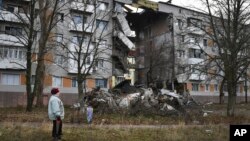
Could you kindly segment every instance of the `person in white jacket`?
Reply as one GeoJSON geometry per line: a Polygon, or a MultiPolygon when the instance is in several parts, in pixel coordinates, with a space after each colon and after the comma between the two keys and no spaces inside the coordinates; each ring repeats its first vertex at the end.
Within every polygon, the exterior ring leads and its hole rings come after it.
{"type": "Polygon", "coordinates": [[[54,139],[55,140],[59,140],[61,139],[62,131],[62,119],[64,119],[64,109],[63,102],[60,100],[59,95],[60,97],[60,92],[58,88],[52,88],[51,92],[52,96],[50,97],[48,105],[48,113],[49,119],[53,121],[52,136],[54,139]]]}

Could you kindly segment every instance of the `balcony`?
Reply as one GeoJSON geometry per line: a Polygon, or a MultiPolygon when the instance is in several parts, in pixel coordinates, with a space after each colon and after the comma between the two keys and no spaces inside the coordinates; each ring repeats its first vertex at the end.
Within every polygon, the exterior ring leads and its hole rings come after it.
{"type": "Polygon", "coordinates": [[[127,58],[122,51],[114,50],[113,49],[112,56],[113,58],[119,68],[123,70],[126,70],[128,66],[127,62],[126,58],[127,60],[127,58]]]}
{"type": "Polygon", "coordinates": [[[85,4],[81,2],[71,2],[71,5],[70,6],[72,10],[83,11],[84,12],[93,13],[95,8],[94,6],[95,5],[85,4]]]}
{"type": "Polygon", "coordinates": [[[192,65],[193,64],[202,64],[200,65],[204,64],[204,59],[200,58],[189,58],[188,60],[188,64],[192,65]]]}
{"type": "Polygon", "coordinates": [[[12,46],[23,46],[27,43],[26,42],[24,39],[24,37],[20,38],[19,38],[15,36],[5,34],[1,34],[0,32],[0,43],[1,45],[12,46]]]}
{"type": "Polygon", "coordinates": [[[176,76],[178,81],[178,83],[185,83],[186,81],[193,80],[198,81],[202,81],[206,80],[206,75],[202,74],[192,73],[190,74],[180,74],[176,76]]]}
{"type": "Polygon", "coordinates": [[[132,4],[132,0],[114,0],[117,2],[127,4],[132,4]]]}
{"type": "Polygon", "coordinates": [[[133,44],[132,41],[120,31],[115,31],[114,36],[116,36],[121,40],[123,44],[127,46],[130,50],[135,48],[134,42],[133,44]]]}
{"type": "MultiPolygon", "coordinates": [[[[82,45],[82,51],[83,53],[87,53],[87,50],[85,49],[88,49],[88,52],[93,52],[94,48],[95,50],[95,45],[92,43],[88,44],[88,42],[84,42],[82,45]]],[[[78,48],[80,48],[78,44],[72,42],[68,44],[70,45],[68,46],[70,51],[73,52],[77,52],[75,51],[80,49],[78,48]]]]}
{"type": "Polygon", "coordinates": [[[26,63],[25,59],[21,60],[17,59],[9,59],[3,58],[5,59],[0,59],[0,65],[1,63],[0,68],[1,69],[25,69],[26,67],[26,63]]]}
{"type": "Polygon", "coordinates": [[[81,32],[84,31],[88,33],[93,33],[94,31],[94,29],[92,25],[88,24],[84,24],[84,28],[82,23],[78,24],[76,24],[72,21],[69,25],[69,30],[73,31],[77,31],[81,32]]]}
{"type": "MultiPolygon", "coordinates": [[[[78,73],[77,62],[77,61],[72,58],[75,58],[71,55],[73,54],[69,54],[69,59],[70,57],[68,64],[68,70],[67,68],[68,73],[73,73],[74,74],[78,73]]],[[[94,67],[88,68],[91,66],[89,64],[85,64],[82,68],[82,73],[86,73],[87,69],[90,69],[89,73],[93,73],[94,70],[95,72],[95,68],[94,67]]],[[[93,61],[93,59],[90,60],[93,61]]],[[[91,57],[92,59],[92,56],[91,57]]]]}
{"type": "Polygon", "coordinates": [[[113,16],[118,20],[118,24],[119,22],[121,29],[122,27],[122,30],[126,36],[131,37],[135,37],[136,35],[135,36],[135,31],[133,31],[129,28],[131,27],[129,26],[127,21],[124,15],[125,14],[119,13],[117,13],[113,16]]]}
{"type": "Polygon", "coordinates": [[[14,13],[8,11],[0,10],[0,21],[10,22],[21,23],[27,22],[29,21],[27,16],[23,13],[14,12],[14,13]]]}
{"type": "Polygon", "coordinates": [[[197,74],[193,73],[189,76],[189,80],[203,81],[206,79],[206,75],[202,74],[197,74]]]}
{"type": "Polygon", "coordinates": [[[200,35],[202,35],[206,33],[199,28],[199,27],[190,26],[186,28],[185,32],[188,33],[200,35]]]}

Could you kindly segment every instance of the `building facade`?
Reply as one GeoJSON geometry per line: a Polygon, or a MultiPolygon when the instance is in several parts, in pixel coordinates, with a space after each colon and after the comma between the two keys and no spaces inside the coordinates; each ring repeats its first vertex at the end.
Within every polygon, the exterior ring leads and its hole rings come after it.
{"type": "MultiPolygon", "coordinates": [[[[63,0],[58,2],[58,10],[56,13],[54,27],[50,33],[47,45],[47,51],[45,55],[46,63],[46,74],[44,84],[45,101],[52,87],[59,87],[66,103],[71,104],[77,97],[77,63],[76,58],[81,48],[80,54],[87,55],[83,69],[91,68],[88,72],[87,78],[84,82],[88,91],[99,86],[104,89],[111,88],[124,79],[133,79],[133,74],[134,70],[129,68],[128,63],[128,53],[136,47],[131,40],[136,36],[131,30],[126,20],[126,14],[123,8],[125,4],[132,4],[131,0],[92,0],[84,2],[81,0],[63,0]],[[85,49],[87,48],[90,50],[94,48],[98,48],[98,52],[97,56],[85,49]]],[[[30,0],[21,0],[17,2],[10,0],[1,0],[0,26],[1,31],[0,36],[0,95],[1,106],[24,105],[26,98],[26,82],[25,78],[26,60],[27,31],[24,20],[28,21],[28,17],[30,0]]],[[[39,28],[37,28],[37,39],[33,45],[32,66],[32,84],[34,84],[35,71],[37,63],[38,41],[40,35],[39,28]]],[[[39,14],[38,4],[35,11],[39,14]]],[[[39,27],[39,20],[37,19],[37,27],[39,27]]]]}
{"type": "MultiPolygon", "coordinates": [[[[141,6],[144,10],[139,13],[129,15],[128,19],[132,24],[137,35],[135,43],[137,50],[137,56],[136,60],[138,69],[136,74],[138,83],[149,86],[149,82],[156,84],[160,82],[161,86],[171,90],[173,87],[179,94],[189,90],[190,94],[195,96],[202,101],[210,101],[219,102],[219,90],[222,79],[215,77],[208,73],[204,73],[204,69],[209,61],[209,56],[218,56],[216,44],[205,34],[210,31],[206,21],[206,14],[186,8],[174,5],[170,3],[159,2],[155,4],[154,8],[147,6],[141,6]],[[144,22],[135,22],[134,19],[139,19],[144,22]]],[[[245,94],[244,87],[244,81],[242,80],[237,87],[237,95],[244,99],[245,94]]],[[[224,86],[224,92],[227,96],[227,86],[224,86]]],[[[212,68],[205,71],[214,71],[212,68]]]]}

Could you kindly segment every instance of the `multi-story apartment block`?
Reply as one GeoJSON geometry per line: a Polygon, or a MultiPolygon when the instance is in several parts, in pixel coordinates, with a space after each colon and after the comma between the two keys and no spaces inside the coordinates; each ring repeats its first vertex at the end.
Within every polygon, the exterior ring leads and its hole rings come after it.
{"type": "MultiPolygon", "coordinates": [[[[45,56],[46,62],[46,75],[44,85],[44,91],[45,97],[50,91],[51,87],[59,87],[66,103],[71,104],[72,100],[77,98],[77,65],[74,56],[78,52],[74,52],[82,46],[92,48],[98,47],[102,49],[96,58],[85,50],[81,53],[88,56],[83,68],[88,68],[92,61],[96,61],[94,67],[90,69],[88,76],[84,83],[85,83],[88,90],[98,87],[109,89],[124,79],[133,79],[134,69],[129,69],[134,61],[130,61],[132,57],[133,53],[129,55],[130,60],[127,57],[130,51],[134,49],[135,47],[131,39],[135,38],[135,33],[130,28],[126,19],[126,14],[123,8],[125,4],[131,4],[132,0],[92,0],[84,2],[81,0],[61,0],[59,3],[60,10],[56,14],[57,16],[55,28],[51,31],[47,46],[48,50],[45,56]]],[[[26,83],[25,76],[26,55],[25,40],[25,31],[19,16],[28,17],[27,12],[29,9],[30,0],[21,0],[17,2],[10,0],[0,0],[0,5],[1,9],[0,16],[0,71],[0,106],[22,105],[25,104],[25,95],[26,91],[25,84],[26,83]]],[[[32,77],[34,78],[36,65],[37,51],[37,44],[34,44],[33,51],[32,77]]],[[[39,29],[36,34],[39,38],[39,29]]],[[[31,83],[34,83],[33,78],[31,83]]]]}
{"type": "MultiPolygon", "coordinates": [[[[160,2],[155,4],[157,8],[146,7],[141,13],[131,14],[130,13],[128,18],[137,34],[136,40],[135,42],[137,50],[137,65],[138,69],[137,74],[138,78],[138,82],[147,85],[151,82],[154,83],[163,83],[163,86],[169,89],[173,87],[180,93],[189,89],[191,95],[194,95],[198,98],[204,98],[201,100],[213,100],[217,102],[219,101],[219,89],[222,80],[203,72],[207,61],[209,60],[209,56],[213,56],[218,55],[216,51],[217,50],[216,46],[210,38],[205,34],[204,30],[209,31],[209,26],[205,20],[207,15],[203,13],[169,3],[160,2]],[[135,19],[141,19],[137,23],[135,19]],[[168,83],[172,81],[176,83],[168,83]]],[[[238,85],[237,93],[240,97],[244,95],[243,88],[243,83],[238,85]]],[[[227,94],[226,89],[226,84],[224,87],[224,93],[227,94]]],[[[211,69],[206,71],[215,71],[211,69]]]]}

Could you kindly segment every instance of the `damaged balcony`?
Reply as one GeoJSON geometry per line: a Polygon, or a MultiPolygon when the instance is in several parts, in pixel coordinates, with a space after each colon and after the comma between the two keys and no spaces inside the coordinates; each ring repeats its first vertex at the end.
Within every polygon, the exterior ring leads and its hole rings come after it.
{"type": "Polygon", "coordinates": [[[115,63],[115,68],[124,71],[122,72],[126,72],[127,70],[128,65],[127,64],[127,58],[125,54],[123,53],[125,52],[117,49],[114,49],[112,55],[112,57],[115,63]]]}
{"type": "Polygon", "coordinates": [[[118,37],[118,38],[124,45],[130,49],[136,48],[135,47],[134,43],[132,43],[132,41],[120,31],[115,31],[114,36],[117,37],[118,37]]]}
{"type": "Polygon", "coordinates": [[[116,18],[124,34],[129,37],[135,37],[136,35],[135,36],[135,31],[133,31],[129,28],[131,27],[129,26],[127,21],[124,15],[125,14],[119,13],[115,13],[113,17],[116,18]]]}

